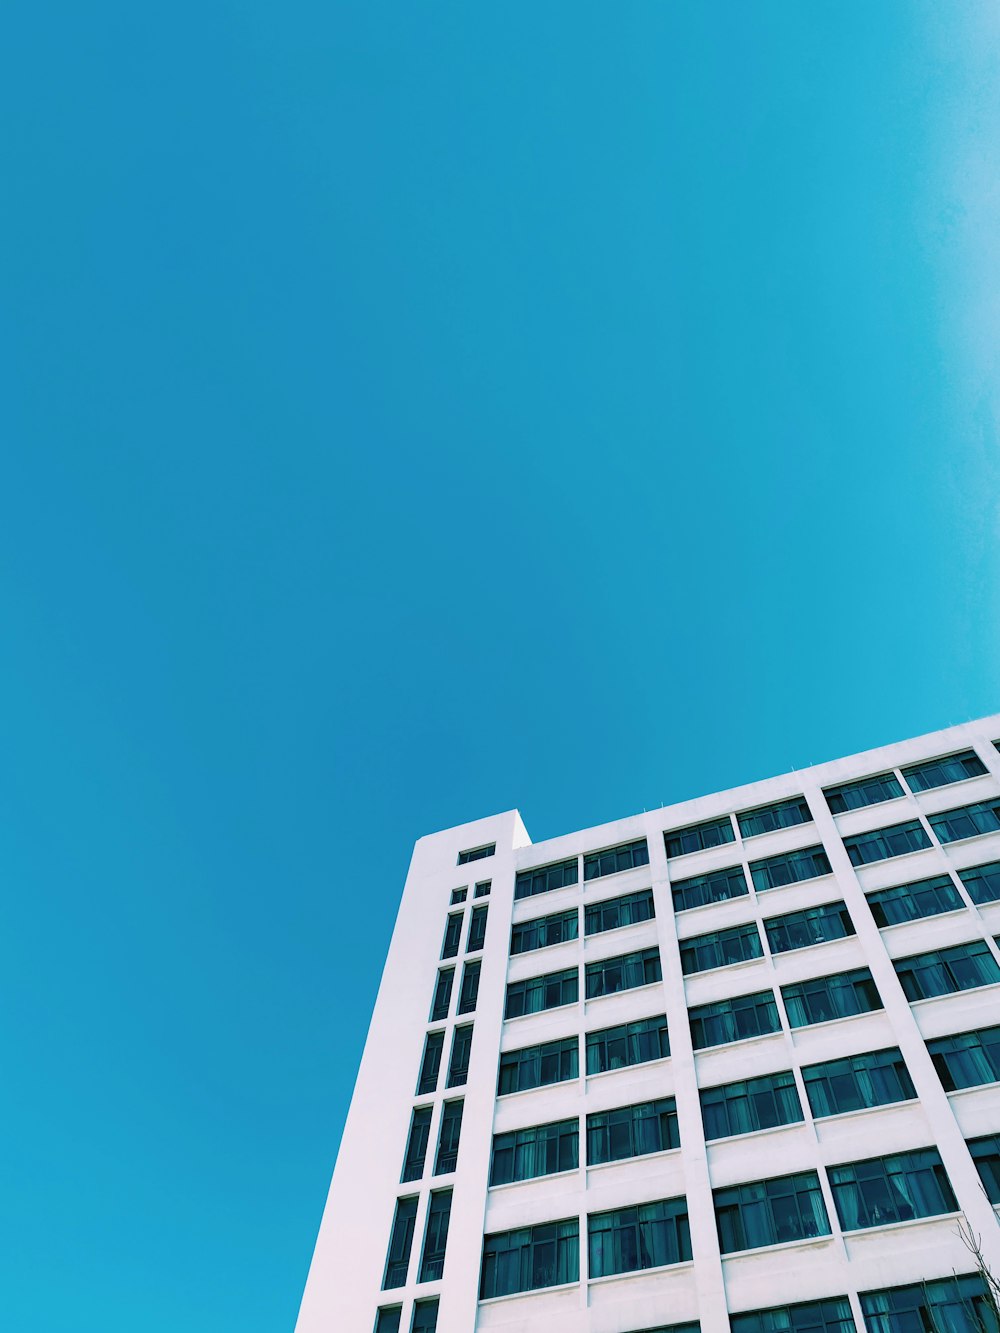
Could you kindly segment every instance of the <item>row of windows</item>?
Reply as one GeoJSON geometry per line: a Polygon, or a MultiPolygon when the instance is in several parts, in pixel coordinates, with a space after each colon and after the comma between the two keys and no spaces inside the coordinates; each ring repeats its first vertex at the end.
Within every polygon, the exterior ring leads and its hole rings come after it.
{"type": "MultiPolygon", "coordinates": [[[[803,1077],[813,1116],[820,1117],[909,1099],[916,1094],[902,1058],[896,1047],[804,1067],[803,1077]]],[[[722,1137],[801,1119],[801,1107],[788,1072],[704,1091],[702,1100],[707,1138],[722,1137]]],[[[586,1075],[593,1075],[669,1057],[670,1049],[665,1016],[661,1015],[585,1034],[586,1075]]],[[[946,1091],[1000,1081],[1000,1026],[929,1040],[928,1049],[946,1091]]],[[[776,1007],[769,991],[691,1010],[694,1044],[697,1050],[779,1030],[776,1007]]],[[[573,1079],[579,1076],[578,1038],[570,1037],[501,1054],[498,1093],[502,1095],[573,1079]]],[[[846,974],[848,985],[817,994],[809,988],[792,998],[788,1014],[817,1015],[813,1021],[822,1021],[830,1012],[827,1003],[845,1007],[870,1003],[869,974],[863,969],[860,974],[846,974]]]]}
{"type": "MultiPolygon", "coordinates": [[[[928,879],[895,886],[866,895],[879,925],[886,926],[965,906],[949,876],[937,875],[928,879]]],[[[742,867],[733,866],[675,882],[671,886],[675,911],[681,911],[748,895],[749,889],[742,867]]],[[[994,862],[957,871],[974,904],[981,905],[1000,900],[1000,862],[994,862]]],[[[760,882],[755,880],[754,888],[762,892],[763,874],[760,882]]],[[[892,830],[881,830],[878,836],[892,830]]],[[[771,858],[780,862],[786,858],[771,858]]]]}
{"type": "MultiPolygon", "coordinates": [[[[988,773],[987,769],[974,751],[970,750],[907,767],[902,770],[911,791],[920,792],[988,773]]],[[[886,772],[825,789],[823,794],[832,813],[839,814],[903,796],[906,792],[894,772],[886,772]]],[[[804,797],[800,795],[767,805],[736,813],[735,820],[740,836],[744,838],[812,822],[812,814],[804,797]]],[[[734,842],[736,836],[732,816],[724,816],[664,832],[666,855],[671,858],[734,842]]]]}
{"type": "MultiPolygon", "coordinates": [[[[669,1056],[670,1050],[665,1016],[659,1015],[587,1033],[585,1039],[585,1065],[587,1074],[592,1075],[632,1066],[669,1056]]],[[[502,1053],[500,1057],[498,1091],[500,1095],[530,1089],[576,1078],[579,1074],[579,1040],[574,1036],[502,1053]]]]}
{"type": "MultiPolygon", "coordinates": [[[[677,1148],[679,1144],[675,1100],[667,1097],[588,1115],[586,1119],[586,1165],[593,1166],[677,1148]]],[[[494,1186],[517,1182],[574,1169],[579,1166],[579,1121],[575,1118],[500,1134],[494,1136],[489,1185],[494,1186]]]]}
{"type": "MultiPolygon", "coordinates": [[[[585,967],[585,995],[588,1000],[655,983],[662,979],[659,950],[654,947],[587,963],[585,967]]],[[[578,1002],[579,994],[579,971],[574,967],[507,984],[504,1017],[510,1019],[578,1002]]]]}
{"type": "MultiPolygon", "coordinates": [[[[643,838],[584,855],[584,880],[588,881],[644,865],[649,864],[648,845],[643,838]]],[[[523,871],[516,875],[514,896],[517,900],[578,883],[579,871],[578,857],[523,871]]]]}
{"type": "MultiPolygon", "coordinates": [[[[861,1293],[860,1300],[867,1333],[915,1333],[944,1330],[948,1333],[1000,1333],[1000,1327],[983,1278],[977,1273],[921,1282],[907,1286],[861,1293]]],[[[730,1333],[857,1333],[848,1297],[844,1296],[730,1315],[730,1333]]],[[[438,1298],[415,1302],[409,1333],[435,1333],[437,1326],[438,1298]]],[[[380,1309],[374,1333],[400,1333],[401,1306],[380,1309]]],[[[700,1324],[694,1322],[647,1330],[643,1333],[700,1333],[700,1324]]]]}
{"type": "MultiPolygon", "coordinates": [[[[591,1279],[686,1262],[692,1258],[686,1199],[674,1198],[589,1215],[587,1219],[589,1275],[591,1279]]],[[[579,1281],[579,1220],[574,1218],[486,1236],[484,1241],[479,1298],[485,1299],[579,1281]]]]}
{"type": "MultiPolygon", "coordinates": [[[[920,820],[911,821],[843,838],[852,865],[859,867],[933,846],[920,820]]],[[[751,879],[758,893],[829,874],[833,871],[823,846],[817,845],[750,862],[751,879]]],[[[750,892],[742,866],[733,866],[674,881],[671,885],[674,909],[681,911],[745,895],[750,892]]],[[[1000,829],[1000,798],[929,816],[929,821],[942,843],[1000,829]]],[[[585,934],[591,934],[643,919],[644,903],[652,917],[652,895],[649,890],[585,908],[585,934]]],[[[977,877],[972,871],[959,872],[975,902],[995,901],[1000,895],[1000,862],[975,868],[985,873],[977,877]]],[[[561,930],[569,931],[562,938],[577,938],[574,912],[567,911],[539,921],[550,922],[558,937],[561,930]]],[[[521,952],[542,945],[530,942],[532,922],[513,927],[512,952],[521,952]]],[[[529,877],[543,872],[527,872],[529,877]]]]}
{"type": "MultiPolygon", "coordinates": [[[[655,915],[652,891],[648,889],[587,905],[584,912],[584,931],[586,937],[653,919],[655,915]]],[[[514,955],[577,939],[579,926],[577,908],[516,924],[512,927],[510,953],[514,955]]]]}
{"type": "MultiPolygon", "coordinates": [[[[802,1078],[812,1116],[817,1119],[909,1100],[917,1095],[900,1050],[893,1047],[803,1066],[802,1078]]],[[[786,1071],[700,1090],[700,1099],[706,1139],[713,1140],[799,1122],[805,1119],[792,1071],[786,1071]]],[[[1000,1026],[928,1040],[927,1048],[944,1089],[948,1092],[1000,1082],[1000,1026]]],[[[670,1053],[665,1017],[661,1016],[586,1034],[586,1073],[593,1074],[634,1066],[667,1057],[670,1053]]],[[[499,1093],[516,1092],[578,1077],[578,1045],[575,1037],[505,1054],[501,1059],[499,1093]]],[[[549,1171],[524,1168],[528,1175],[514,1175],[513,1180],[549,1171]]],[[[505,1152],[517,1145],[504,1139],[505,1152]]],[[[543,1155],[531,1159],[532,1163],[550,1160],[543,1155]]]]}
{"type": "MultiPolygon", "coordinates": [[[[886,927],[965,907],[949,875],[938,876],[873,892],[866,897],[878,926],[886,927]]],[[[844,901],[837,901],[763,920],[771,952],[784,952],[856,934],[844,901]]],[[[681,941],[682,971],[687,974],[763,956],[756,925],[751,923],[681,941]]],[[[572,910],[513,926],[510,952],[518,954],[577,938],[577,912],[572,910]]],[[[647,890],[586,908],[586,935],[654,918],[652,892],[647,890]]],[[[1000,900],[1000,863],[996,862],[958,872],[976,905],[1000,900]]]]}
{"type": "MultiPolygon", "coordinates": [[[[937,1149],[929,1148],[830,1166],[826,1170],[840,1229],[848,1233],[916,1219],[953,1214],[959,1206],[937,1149]]],[[[713,1198],[720,1248],[724,1255],[833,1234],[817,1170],[713,1190],[713,1198]]],[[[686,1199],[680,1197],[592,1214],[587,1217],[589,1275],[591,1279],[677,1264],[692,1259],[686,1199]]],[[[485,1236],[479,1297],[483,1299],[579,1281],[579,1224],[576,1218],[485,1236]]],[[[986,1144],[996,1172],[997,1139],[986,1144]]]]}
{"type": "MultiPolygon", "coordinates": [[[[817,1119],[914,1099],[916,1092],[899,1048],[889,1048],[802,1067],[802,1078],[812,1115],[817,1119]]],[[[786,1071],[700,1090],[700,1101],[706,1140],[710,1141],[805,1121],[793,1071],[786,1071]]],[[[594,1165],[679,1147],[674,1099],[665,1098],[587,1116],[587,1165],[594,1165]]],[[[490,1185],[507,1184],[578,1167],[578,1121],[572,1119],[497,1135],[494,1139],[490,1185]]],[[[996,1178],[984,1183],[992,1197],[1000,1188],[996,1178]]],[[[1000,1047],[992,1055],[1000,1057],[1000,1047]]]]}

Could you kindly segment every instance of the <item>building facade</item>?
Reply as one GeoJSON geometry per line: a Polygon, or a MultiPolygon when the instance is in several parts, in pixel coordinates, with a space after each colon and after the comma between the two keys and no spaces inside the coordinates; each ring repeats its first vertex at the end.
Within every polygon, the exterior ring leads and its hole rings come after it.
{"type": "Polygon", "coordinates": [[[980,1333],[997,1333],[980,1266],[959,1231],[978,1237],[984,1264],[1000,1273],[1000,715],[533,845],[516,811],[420,838],[415,847],[298,1320],[297,1333],[697,1333],[980,1333]]]}

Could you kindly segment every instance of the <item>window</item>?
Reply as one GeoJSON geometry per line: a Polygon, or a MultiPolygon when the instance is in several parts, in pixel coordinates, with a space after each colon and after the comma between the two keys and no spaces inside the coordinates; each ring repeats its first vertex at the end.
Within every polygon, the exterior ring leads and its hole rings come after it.
{"type": "Polygon", "coordinates": [[[463,914],[459,912],[448,916],[444,941],[441,956],[443,960],[454,957],[458,954],[462,928],[463,914]]]}
{"type": "Polygon", "coordinates": [[[476,882],[474,893],[474,898],[481,898],[490,894],[491,888],[491,881],[476,882]]]}
{"type": "Polygon", "coordinates": [[[400,1306],[379,1309],[376,1322],[375,1333],[399,1333],[401,1312],[400,1306]]]}
{"type": "Polygon", "coordinates": [[[888,1048],[803,1067],[802,1074],[812,1113],[818,1118],[915,1099],[916,1093],[899,1048],[888,1048]]]}
{"type": "Polygon", "coordinates": [[[741,835],[746,838],[783,828],[792,827],[813,821],[808,804],[801,795],[787,800],[741,813],[737,815],[741,835]]]}
{"type": "Polygon", "coordinates": [[[659,1152],[680,1147],[675,1099],[669,1097],[587,1115],[587,1165],[591,1166],[659,1152]]]}
{"type": "Polygon", "coordinates": [[[464,1085],[467,1080],[471,1051],[473,1028],[472,1024],[456,1027],[454,1033],[447,1082],[448,1088],[464,1085]]]}
{"type": "Polygon", "coordinates": [[[961,781],[965,779],[985,774],[989,771],[972,749],[963,752],[927,761],[903,768],[902,773],[912,791],[919,792],[961,781]]]}
{"type": "Polygon", "coordinates": [[[734,842],[735,838],[731,817],[727,815],[716,819],[665,832],[664,837],[667,857],[671,858],[704,849],[734,842]]]}
{"type": "Polygon", "coordinates": [[[592,1075],[668,1057],[670,1050],[665,1015],[654,1017],[587,1033],[586,1038],[586,1074],[592,1075]]]}
{"type": "Polygon", "coordinates": [[[883,1005],[870,972],[866,967],[843,973],[810,979],[804,982],[781,987],[790,1026],[795,1028],[881,1009],[883,1005]]]}
{"type": "Polygon", "coordinates": [[[862,1293],[860,1297],[867,1333],[910,1333],[914,1330],[937,1333],[997,1333],[998,1323],[982,1278],[977,1274],[922,1282],[909,1286],[862,1293]]]}
{"type": "Polygon", "coordinates": [[[746,895],[749,891],[742,867],[735,866],[674,882],[671,887],[675,911],[685,910],[746,895]]]}
{"type": "Polygon", "coordinates": [[[576,967],[508,984],[506,992],[505,1019],[510,1019],[577,1002],[579,997],[579,974],[576,967]]]}
{"type": "Polygon", "coordinates": [[[470,953],[482,950],[484,945],[488,914],[488,904],[474,908],[472,912],[470,928],[466,951],[470,953]]]}
{"type": "Polygon", "coordinates": [[[576,1169],[579,1165],[579,1120],[575,1118],[494,1136],[489,1186],[496,1186],[576,1169]]]}
{"type": "Polygon", "coordinates": [[[437,1281],[442,1277],[450,1218],[452,1198],[452,1191],[448,1189],[431,1193],[426,1225],[424,1242],[419,1275],[419,1282],[437,1281]]]}
{"type": "Polygon", "coordinates": [[[959,876],[973,901],[978,905],[1000,900],[1000,862],[994,862],[959,871],[959,876]]]}
{"type": "Polygon", "coordinates": [[[450,1173],[456,1170],[464,1106],[464,1101],[458,1100],[445,1103],[441,1121],[434,1174],[439,1175],[450,1173]]]}
{"type": "Polygon", "coordinates": [[[417,1087],[417,1094],[422,1095],[436,1091],[444,1041],[444,1031],[428,1033],[426,1040],[423,1059],[417,1087]]]}
{"type": "Polygon", "coordinates": [[[414,1305],[411,1326],[411,1333],[436,1333],[439,1304],[438,1297],[429,1300],[417,1301],[414,1305]]]}
{"type": "Polygon", "coordinates": [[[856,1327],[851,1311],[850,1301],[846,1296],[740,1314],[730,1315],[731,1333],[856,1333],[856,1327]]]}
{"type": "Polygon", "coordinates": [[[648,848],[645,838],[584,855],[584,880],[587,881],[633,868],[649,864],[648,848]]]}
{"type": "Polygon", "coordinates": [[[829,1167],[828,1174],[840,1223],[846,1232],[958,1211],[957,1203],[937,1149],[926,1149],[829,1167]]]}
{"type": "Polygon", "coordinates": [[[405,1285],[414,1231],[417,1202],[417,1196],[397,1199],[382,1288],[386,1290],[405,1285]]]}
{"type": "Polygon", "coordinates": [[[578,883],[578,859],[574,857],[564,861],[526,870],[516,874],[514,899],[516,900],[547,892],[578,883]]]}
{"type": "Polygon", "coordinates": [[[505,1053],[500,1055],[498,1095],[522,1091],[578,1077],[578,1038],[575,1036],[505,1053]]]}
{"type": "Polygon", "coordinates": [[[856,933],[849,912],[842,900],[772,918],[764,922],[770,948],[774,953],[794,950],[841,938],[852,936],[856,933]]]}
{"type": "Polygon", "coordinates": [[[802,1173],[713,1191],[721,1250],[723,1254],[832,1234],[816,1171],[802,1173]]]}
{"type": "Polygon", "coordinates": [[[429,1135],[432,1108],[428,1106],[414,1109],[412,1116],[401,1178],[402,1182],[406,1182],[421,1178],[423,1174],[429,1135]]]}
{"type": "Polygon", "coordinates": [[[749,863],[755,891],[760,892],[806,880],[831,873],[831,867],[824,849],[819,845],[749,863]]]}
{"type": "Polygon", "coordinates": [[[853,865],[857,867],[902,855],[932,846],[931,842],[920,822],[913,820],[890,827],[844,838],[844,844],[853,865]]]}
{"type": "Polygon", "coordinates": [[[688,1011],[694,1049],[702,1049],[743,1039],[779,1032],[780,1026],[776,1005],[772,991],[762,991],[692,1008],[688,1011]]]}
{"type": "Polygon", "coordinates": [[[903,796],[904,791],[894,773],[888,772],[826,789],[824,795],[832,814],[841,814],[851,810],[866,807],[903,796]]]}
{"type": "Polygon", "coordinates": [[[970,1140],[968,1146],[981,1180],[984,1189],[990,1202],[995,1205],[1000,1204],[1000,1135],[991,1135],[970,1140]]]}
{"type": "Polygon", "coordinates": [[[763,952],[759,932],[755,922],[712,933],[701,935],[680,941],[682,972],[687,975],[762,957],[763,952]]]}
{"type": "Polygon", "coordinates": [[[512,927],[510,951],[511,955],[515,955],[573,940],[578,939],[578,913],[576,909],[570,910],[516,924],[512,927]]]}
{"type": "Polygon", "coordinates": [[[462,984],[457,1013],[460,1015],[472,1012],[476,1009],[481,970],[481,960],[477,959],[464,964],[462,984]]]}
{"type": "Polygon", "coordinates": [[[1000,830],[1000,797],[928,816],[928,821],[942,843],[947,843],[1000,830]]]}
{"type": "Polygon", "coordinates": [[[590,999],[657,982],[662,979],[659,951],[654,947],[586,964],[586,998],[590,999]]]}
{"type": "Polygon", "coordinates": [[[882,928],[923,918],[961,908],[964,904],[949,875],[938,875],[926,879],[896,886],[868,894],[867,900],[877,925],[882,928]]]}
{"type": "Polygon", "coordinates": [[[686,1199],[682,1197],[588,1215],[589,1275],[591,1279],[674,1264],[690,1260],[692,1256],[686,1199]]]}
{"type": "Polygon", "coordinates": [[[652,891],[648,889],[635,893],[587,905],[585,909],[585,932],[587,936],[638,923],[651,919],[655,916],[652,891]]]}
{"type": "Polygon", "coordinates": [[[455,905],[463,903],[466,901],[468,893],[467,887],[452,889],[451,898],[451,905],[455,905]]]}
{"type": "Polygon", "coordinates": [[[466,864],[493,856],[495,852],[495,842],[478,848],[459,852],[458,865],[466,864]]]}
{"type": "Polygon", "coordinates": [[[1000,1027],[991,1027],[948,1036],[928,1041],[927,1046],[936,1070],[944,1088],[948,1092],[1000,1081],[1000,1027]]]}
{"type": "Polygon", "coordinates": [[[480,1292],[480,1299],[484,1300],[503,1295],[534,1290],[579,1281],[579,1220],[573,1219],[532,1226],[486,1236],[484,1242],[480,1292]]]}
{"type": "Polygon", "coordinates": [[[994,983],[1000,981],[1000,969],[984,940],[979,940],[937,951],[929,952],[895,960],[893,964],[907,998],[911,1002],[926,998],[953,993],[994,983]]]}
{"type": "Polygon", "coordinates": [[[430,1017],[431,1022],[446,1019],[448,1014],[454,977],[454,968],[439,970],[437,978],[430,1017]]]}
{"type": "Polygon", "coordinates": [[[792,1071],[783,1072],[704,1089],[699,1093],[706,1139],[718,1139],[804,1121],[803,1113],[792,1071]]]}

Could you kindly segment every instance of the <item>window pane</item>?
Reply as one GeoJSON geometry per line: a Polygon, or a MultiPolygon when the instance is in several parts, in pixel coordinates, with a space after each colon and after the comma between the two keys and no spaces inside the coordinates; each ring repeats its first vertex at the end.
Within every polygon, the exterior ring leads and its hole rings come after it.
{"type": "Polygon", "coordinates": [[[666,853],[669,858],[736,841],[731,818],[727,815],[715,820],[689,826],[664,833],[666,853]]]}
{"type": "Polygon", "coordinates": [[[928,1041],[928,1049],[945,1090],[950,1091],[1000,1081],[1000,1026],[956,1034],[928,1041]]]}
{"type": "Polygon", "coordinates": [[[916,1093],[899,1048],[889,1048],[804,1067],[802,1073],[813,1116],[821,1117],[913,1099],[916,1093]]]}
{"type": "Polygon", "coordinates": [[[554,890],[578,883],[578,861],[576,857],[567,860],[523,871],[517,874],[515,881],[515,900],[554,890]]]}
{"type": "Polygon", "coordinates": [[[822,845],[811,847],[749,863],[755,889],[760,892],[831,873],[831,866],[822,845]]]}
{"type": "Polygon", "coordinates": [[[959,875],[974,902],[980,905],[1000,900],[1000,862],[994,862],[960,871],[959,875]]]}
{"type": "Polygon", "coordinates": [[[824,793],[832,813],[837,814],[894,799],[904,794],[902,787],[893,773],[883,773],[826,789],[824,793]]]}
{"type": "Polygon", "coordinates": [[[591,935],[652,919],[654,915],[653,897],[651,890],[645,890],[640,892],[588,905],[585,910],[585,935],[591,935]]]}
{"type": "Polygon", "coordinates": [[[649,864],[647,841],[643,838],[630,843],[584,855],[584,880],[588,881],[605,875],[649,864]]]}
{"type": "Polygon", "coordinates": [[[564,912],[550,915],[514,925],[512,929],[510,952],[514,955],[577,939],[578,933],[578,912],[574,909],[564,912]]]}
{"type": "Polygon", "coordinates": [[[413,1236],[417,1204],[417,1197],[398,1199],[389,1245],[383,1283],[383,1290],[405,1285],[413,1236]]]}
{"type": "Polygon", "coordinates": [[[742,836],[745,838],[782,828],[792,827],[804,823],[812,822],[811,812],[804,798],[800,796],[791,799],[737,814],[737,818],[742,836]]]}
{"type": "Polygon", "coordinates": [[[894,826],[844,838],[844,845],[854,866],[860,866],[932,846],[931,842],[918,819],[894,826]]]}
{"type": "Polygon", "coordinates": [[[423,1251],[421,1260],[419,1282],[437,1281],[442,1277],[450,1218],[452,1190],[432,1192],[427,1216],[423,1251]]]}
{"type": "Polygon", "coordinates": [[[791,1027],[795,1028],[884,1008],[868,968],[860,968],[845,973],[811,979],[807,981],[782,987],[781,991],[791,1027]]]}
{"type": "Polygon", "coordinates": [[[671,887],[675,911],[689,910],[713,902],[728,900],[735,897],[748,895],[749,891],[742,867],[731,867],[674,882],[671,887]]]}
{"type": "Polygon", "coordinates": [[[579,1281],[579,1224],[576,1218],[486,1236],[484,1240],[480,1295],[483,1299],[579,1281]]]}
{"type": "Polygon", "coordinates": [[[856,933],[844,901],[838,901],[768,919],[765,923],[769,944],[773,952],[788,951],[852,935],[856,933]]]}
{"type": "Polygon", "coordinates": [[[927,790],[981,775],[986,774],[988,770],[973,750],[962,752],[903,768],[902,772],[911,790],[917,792],[927,790]]]}
{"type": "Polygon", "coordinates": [[[910,921],[961,908],[965,906],[949,875],[939,875],[926,879],[896,886],[868,894],[867,900],[879,928],[910,921]]]}
{"type": "Polygon", "coordinates": [[[702,1090],[700,1096],[707,1139],[720,1138],[803,1121],[803,1114],[793,1075],[790,1070],[779,1073],[702,1090]]]}

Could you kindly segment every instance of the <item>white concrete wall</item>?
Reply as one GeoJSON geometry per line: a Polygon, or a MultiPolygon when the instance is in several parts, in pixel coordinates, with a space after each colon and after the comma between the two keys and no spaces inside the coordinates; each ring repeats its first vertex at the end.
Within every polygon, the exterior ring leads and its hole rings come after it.
{"type": "Polygon", "coordinates": [[[965,1146],[965,1137],[1000,1131],[1000,1091],[996,1086],[945,1095],[924,1046],[930,1037],[1000,1022],[1000,985],[909,1005],[893,970],[892,958],[974,939],[1000,934],[1000,903],[976,908],[960,885],[964,910],[879,931],[864,902],[864,892],[1000,858],[1000,834],[939,846],[854,871],[838,835],[891,825],[1000,792],[1000,715],[860,755],[532,845],[515,811],[421,839],[416,846],[301,1310],[298,1333],[371,1333],[378,1305],[403,1304],[402,1329],[408,1331],[413,1299],[441,1295],[438,1333],[502,1330],[506,1333],[619,1333],[701,1317],[703,1333],[725,1333],[728,1312],[849,1293],[861,1333],[858,1291],[973,1269],[949,1216],[842,1236],[826,1178],[821,1174],[833,1236],[724,1258],[719,1255],[711,1189],[936,1144],[960,1203],[996,1272],[1000,1272],[1000,1230],[965,1146]],[[491,878],[492,888],[458,1172],[431,1180],[446,1070],[434,1097],[414,1097],[427,1028],[445,1026],[447,1062],[460,982],[465,935],[447,1024],[428,1024],[451,889],[468,883],[467,919],[475,881],[491,878]],[[666,1012],[672,1056],[654,1064],[586,1078],[582,1043],[578,1080],[496,1099],[499,1052],[666,1012]],[[684,1194],[689,1203],[694,1263],[646,1274],[587,1281],[586,1213],[684,1194]],[[836,899],[847,902],[857,936],[682,978],[678,940],[836,899]],[[483,1233],[570,1217],[580,1220],[581,1281],[568,1288],[477,1302],[483,1233]],[[914,1102],[812,1122],[799,1071],[803,1065],[887,1046],[901,1048],[918,1094],[914,1102]],[[714,1143],[704,1143],[697,1089],[782,1069],[795,1070],[806,1123],[714,1143]],[[834,873],[811,881],[674,915],[669,882],[730,865],[748,861],[823,842],[834,873]],[[583,1150],[586,1113],[665,1095],[676,1097],[682,1148],[674,1152],[587,1169],[583,1150]],[[965,748],[976,749],[989,775],[833,818],[820,791],[826,786],[965,748]],[[490,1190],[486,1187],[492,1133],[580,1116],[581,1165],[578,1171],[490,1190]],[[511,923],[652,886],[656,920],[584,939],[582,911],[578,941],[507,959],[511,923]],[[885,1011],[791,1030],[781,1000],[779,986],[860,966],[871,968],[885,1011]],[[802,794],[816,821],[666,861],[662,831],[802,794]],[[766,988],[776,992],[781,1033],[694,1053],[686,1017],[690,1006],[766,988]],[[515,871],[646,836],[652,864],[585,883],[567,888],[513,903],[515,871]],[[653,945],[661,949],[663,983],[585,1002],[583,963],[653,945]],[[580,1002],[554,1011],[502,1022],[506,981],[581,965],[580,1002]],[[455,1189],[444,1281],[416,1285],[430,1185],[455,1189]],[[416,1192],[420,1199],[408,1285],[397,1292],[379,1292],[395,1199],[416,1192]],[[435,1107],[424,1180],[398,1185],[413,1105],[435,1107]],[[495,857],[458,868],[458,850],[494,840],[495,857]]]}

